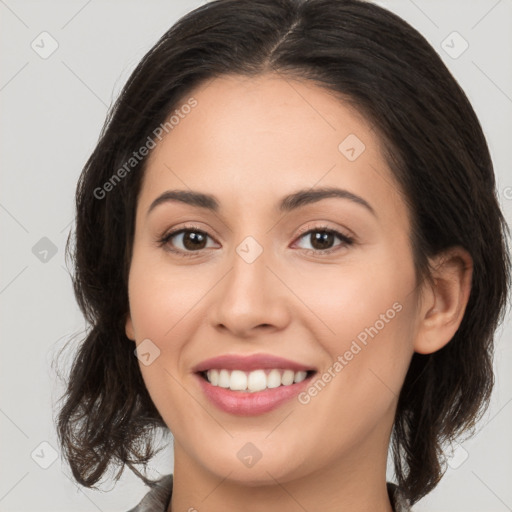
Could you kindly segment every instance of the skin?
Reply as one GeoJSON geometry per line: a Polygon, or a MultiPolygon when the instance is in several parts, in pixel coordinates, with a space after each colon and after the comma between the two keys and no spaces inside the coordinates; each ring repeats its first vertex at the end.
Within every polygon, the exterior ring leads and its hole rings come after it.
{"type": "MultiPolygon", "coordinates": [[[[169,510],[301,511],[308,510],[392,511],[386,489],[386,458],[398,395],[414,352],[431,353],[448,343],[461,322],[470,291],[471,257],[458,247],[433,260],[435,284],[417,284],[410,241],[410,216],[401,193],[383,157],[376,132],[359,113],[319,86],[270,73],[254,78],[226,75],[202,85],[190,93],[199,104],[159,142],[150,156],[137,205],[135,235],[129,281],[130,312],[126,320],[126,335],[138,345],[148,337],[161,352],[151,365],[138,364],[151,397],[174,437],[174,491],[169,510]],[[255,417],[241,417],[221,411],[203,395],[191,367],[215,355],[270,353],[318,368],[320,378],[366,327],[372,326],[397,302],[402,309],[366,344],[307,405],[293,399],[275,410],[255,417]],[[350,199],[327,198],[283,214],[276,206],[281,198],[298,190],[328,186],[345,189],[369,202],[375,214],[350,199]],[[210,235],[202,250],[187,249],[191,257],[178,256],[157,243],[161,235],[186,226],[188,222],[210,235]],[[191,190],[214,194],[221,205],[217,213],[175,201],[161,204],[148,214],[149,205],[161,194],[170,189],[191,190]],[[335,237],[323,255],[306,230],[329,227],[354,238],[350,246],[335,237]],[[365,150],[352,162],[337,147],[351,133],[365,143],[365,150]],[[264,252],[249,264],[235,250],[248,235],[255,239],[264,252]],[[261,459],[251,468],[241,462],[236,453],[249,441],[261,452],[261,459]]],[[[178,234],[166,244],[186,254],[183,235],[178,234]]]]}

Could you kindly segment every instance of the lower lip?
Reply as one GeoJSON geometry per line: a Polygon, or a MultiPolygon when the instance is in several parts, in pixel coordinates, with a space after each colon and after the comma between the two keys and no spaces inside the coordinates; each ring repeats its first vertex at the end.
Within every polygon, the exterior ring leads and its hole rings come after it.
{"type": "Polygon", "coordinates": [[[262,414],[275,409],[296,396],[309,385],[312,375],[301,382],[286,386],[281,386],[274,388],[256,392],[233,391],[219,386],[213,386],[199,374],[195,374],[203,391],[213,404],[222,410],[231,414],[243,416],[250,416],[262,414]]]}

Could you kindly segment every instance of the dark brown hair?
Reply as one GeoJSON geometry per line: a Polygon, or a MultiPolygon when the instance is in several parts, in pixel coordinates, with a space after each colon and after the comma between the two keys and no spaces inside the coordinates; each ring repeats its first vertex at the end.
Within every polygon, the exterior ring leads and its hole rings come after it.
{"type": "Polygon", "coordinates": [[[398,402],[392,438],[396,478],[405,495],[414,503],[434,488],[443,474],[443,444],[472,429],[488,405],[493,383],[492,361],[494,332],[503,318],[510,282],[510,264],[506,237],[508,229],[497,200],[494,172],[484,134],[467,97],[430,44],[404,20],[384,9],[362,0],[217,0],[206,4],[184,16],[149,51],[135,69],[108,116],[97,145],[82,171],[76,194],[76,236],[73,282],[77,301],[90,326],[74,360],[58,421],[58,436],[76,481],[91,488],[113,463],[129,467],[147,483],[152,483],[134,467],[146,464],[154,454],[154,433],[168,428],[155,407],[144,385],[132,342],[125,336],[125,319],[129,309],[127,289],[137,201],[147,157],[143,159],[102,198],[96,192],[141,147],[184,97],[205,81],[227,73],[249,77],[268,72],[311,81],[351,103],[371,122],[387,149],[385,156],[409,207],[412,220],[411,240],[418,278],[429,277],[428,258],[452,246],[462,246],[470,253],[474,263],[471,295],[461,325],[451,341],[443,349],[428,355],[414,354],[398,402]]]}

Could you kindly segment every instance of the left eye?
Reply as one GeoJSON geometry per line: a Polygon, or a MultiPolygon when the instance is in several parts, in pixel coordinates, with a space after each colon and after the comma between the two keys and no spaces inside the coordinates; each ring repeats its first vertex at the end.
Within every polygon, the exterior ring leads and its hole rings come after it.
{"type": "Polygon", "coordinates": [[[317,229],[312,229],[300,236],[299,240],[306,238],[310,243],[312,247],[301,247],[307,249],[312,249],[316,251],[328,251],[333,249],[333,243],[337,237],[342,242],[336,245],[349,245],[353,243],[353,240],[349,237],[333,229],[317,229]]]}

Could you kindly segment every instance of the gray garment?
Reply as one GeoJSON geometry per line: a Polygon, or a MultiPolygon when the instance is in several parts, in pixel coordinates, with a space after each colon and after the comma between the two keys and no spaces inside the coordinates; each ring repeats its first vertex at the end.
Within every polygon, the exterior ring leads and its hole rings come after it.
{"type": "Polygon", "coordinates": [[[128,511],[129,512],[166,512],[171,500],[173,481],[173,474],[170,474],[163,477],[155,483],[155,485],[143,498],[138,505],[128,511]]]}
{"type": "MultiPolygon", "coordinates": [[[[166,512],[171,500],[173,481],[173,475],[171,474],[161,478],[155,485],[143,498],[138,505],[127,512],[166,512]]],[[[407,502],[395,484],[388,483],[387,486],[391,503],[395,512],[412,512],[407,502]]]]}

